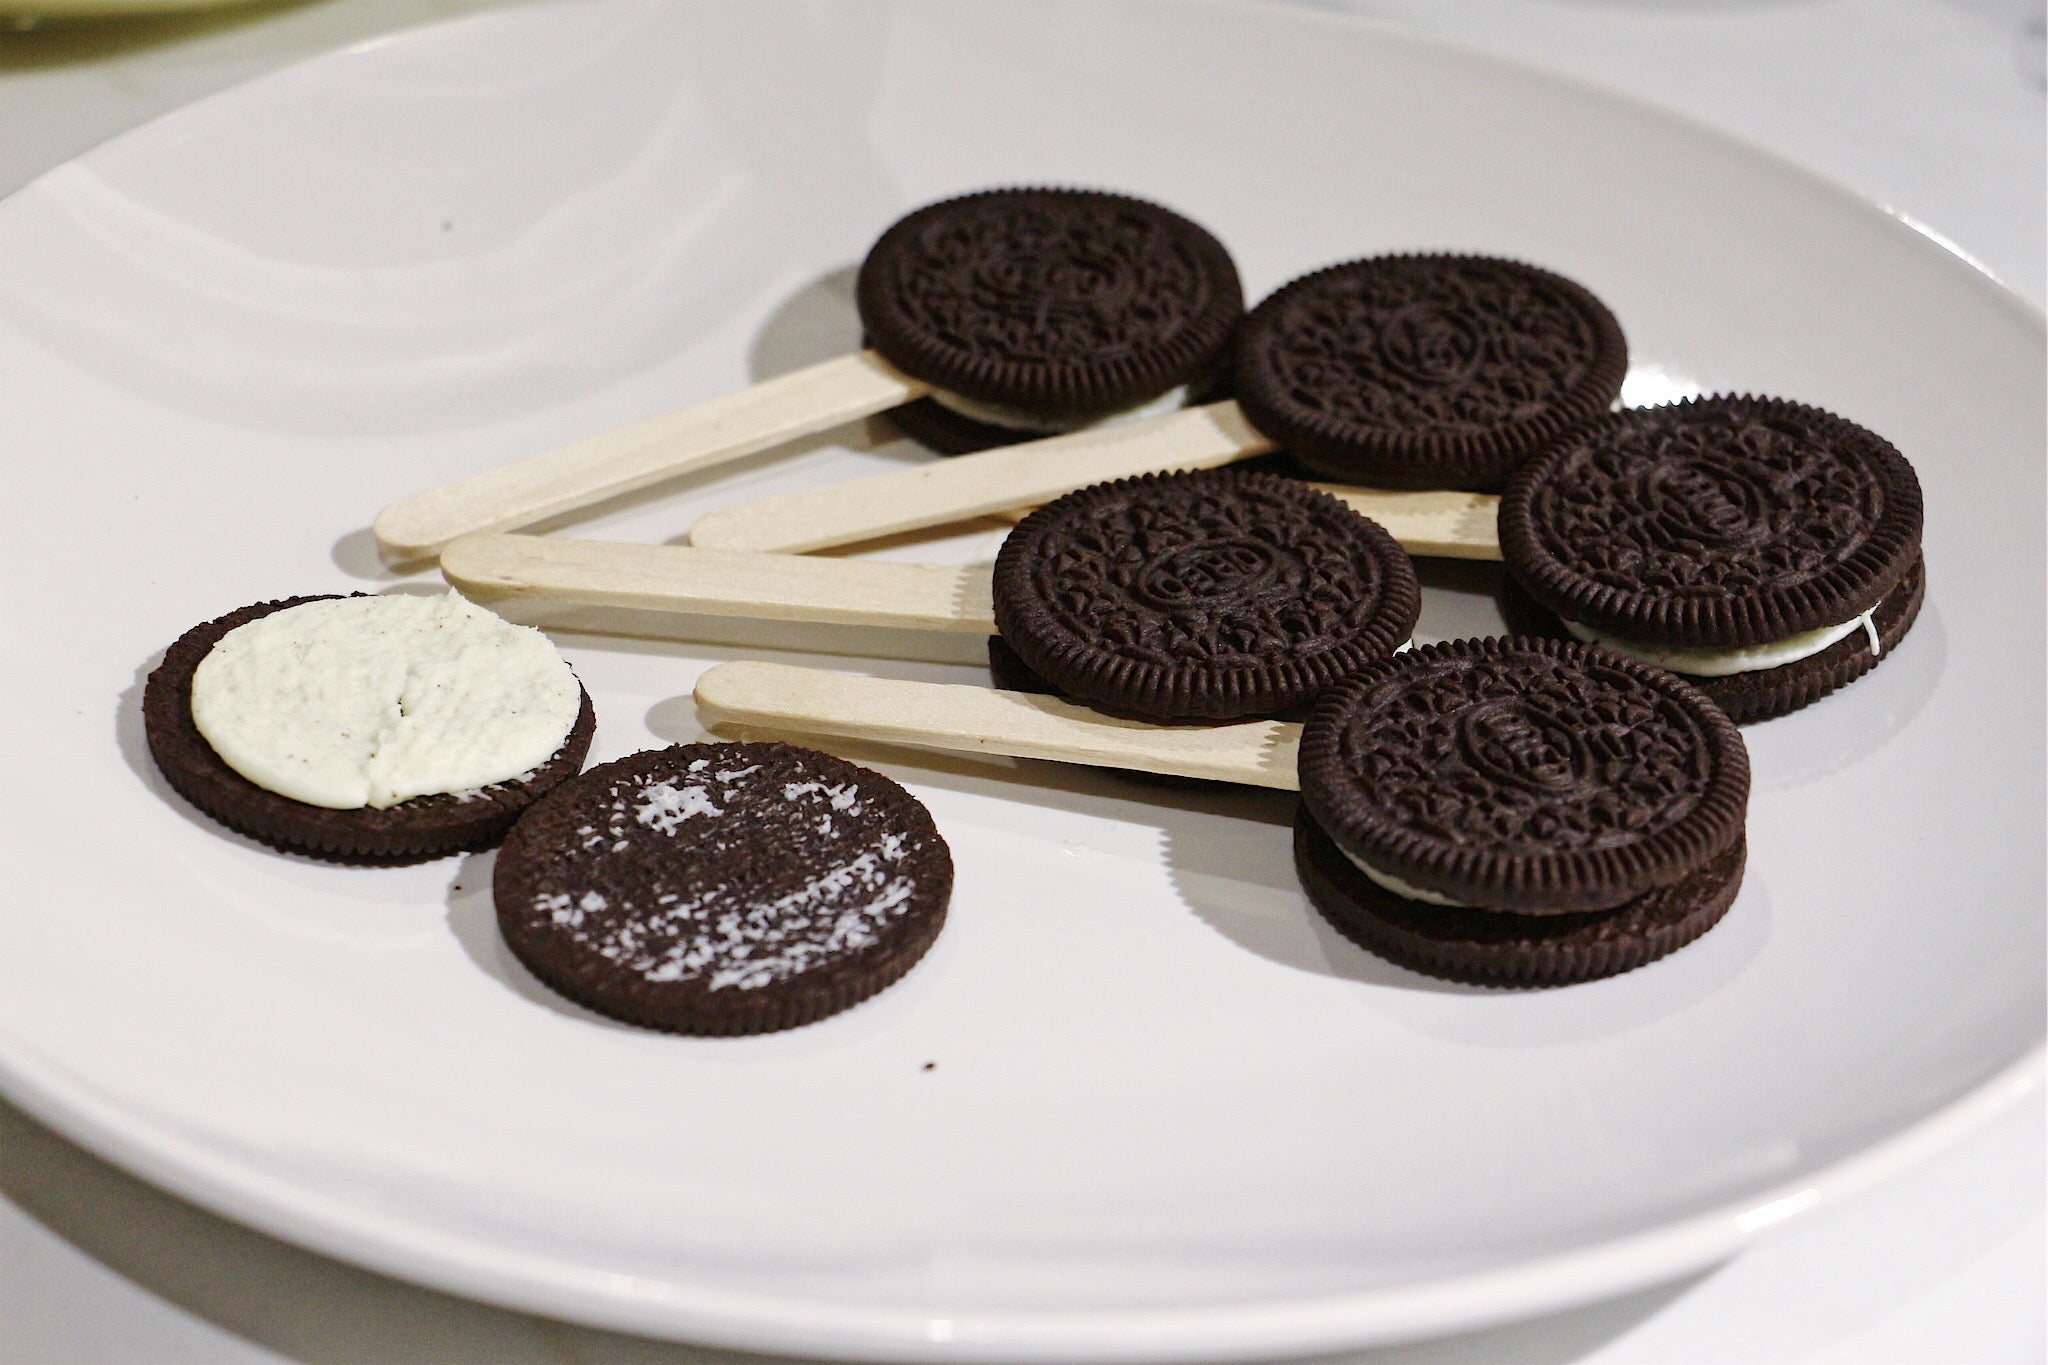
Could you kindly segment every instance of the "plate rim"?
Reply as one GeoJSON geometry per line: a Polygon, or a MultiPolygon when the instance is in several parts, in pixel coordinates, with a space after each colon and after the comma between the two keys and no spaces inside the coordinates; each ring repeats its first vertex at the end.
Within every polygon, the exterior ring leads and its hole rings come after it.
{"type": "Polygon", "coordinates": [[[0,1093],[33,1117],[112,1164],[191,1202],[299,1247],[460,1297],[633,1334],[705,1346],[890,1362],[1158,1362],[1254,1360],[1275,1354],[1368,1348],[1488,1327],[1574,1307],[1658,1283],[1719,1263],[1772,1230],[1848,1202],[1934,1159],[1996,1122],[2048,1081],[2048,1046],[2040,1043],[1950,1103],[1809,1175],[1645,1231],[1477,1273],[1371,1290],[1189,1308],[958,1314],[947,1318],[911,1310],[800,1307],[764,1296],[700,1290],[503,1250],[467,1239],[411,1230],[400,1234],[370,1213],[325,1200],[183,1139],[172,1129],[120,1111],[56,1065],[24,1062],[33,1051],[0,1042],[0,1093]]]}
{"type": "MultiPolygon", "coordinates": [[[[1252,1359],[1280,1352],[1356,1349],[1485,1328],[1611,1297],[1718,1263],[1770,1231],[1855,1199],[1967,1141],[2048,1084],[2048,1030],[2029,1049],[1938,1108],[1803,1177],[1636,1233],[1488,1270],[1387,1288],[1194,1308],[978,1313],[939,1317],[921,1311],[802,1306],[760,1295],[711,1292],[501,1249],[485,1242],[387,1222],[337,1201],[327,1201],[190,1140],[172,1126],[124,1109],[17,1036],[0,1033],[0,1096],[85,1150],[173,1195],[285,1242],[412,1283],[516,1311],[539,1313],[624,1332],[700,1345],[874,1361],[1166,1361],[1252,1359]]],[[[2048,314],[1957,243],[1907,213],[1751,136],[1607,83],[1375,17],[1253,0],[1120,0],[1131,8],[1222,10],[1264,21],[1341,28],[1570,90],[1736,148],[1862,212],[1879,214],[1986,300],[2039,332],[2048,330],[2048,314]]],[[[374,49],[533,16],[591,8],[590,0],[544,0],[413,24],[302,58],[186,103],[82,149],[0,199],[1,213],[54,177],[167,122],[374,49]]]]}

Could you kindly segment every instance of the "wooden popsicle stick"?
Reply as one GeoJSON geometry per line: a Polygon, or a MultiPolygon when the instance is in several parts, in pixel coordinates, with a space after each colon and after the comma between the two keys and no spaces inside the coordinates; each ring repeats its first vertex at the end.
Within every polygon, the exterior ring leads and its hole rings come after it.
{"type": "Polygon", "coordinates": [[[1499,499],[1496,495],[1459,491],[1399,491],[1319,483],[1312,485],[1332,495],[1383,527],[1411,556],[1497,561],[1502,558],[1497,531],[1499,499]]]}
{"type": "Polygon", "coordinates": [[[691,545],[716,549],[798,553],[865,541],[1041,503],[1090,484],[1145,473],[1215,467],[1273,450],[1273,443],[1254,429],[1233,402],[1223,402],[920,465],[913,468],[767,498],[707,513],[690,530],[691,545]]]}
{"type": "Polygon", "coordinates": [[[995,634],[988,567],[959,568],[872,560],[842,560],[537,536],[481,534],[461,537],[447,545],[440,560],[444,578],[467,597],[484,604],[509,598],[706,615],[889,627],[944,632],[995,634]]]}
{"type": "Polygon", "coordinates": [[[1158,725],[1106,716],[1055,698],[971,686],[883,680],[748,660],[716,666],[702,674],[693,694],[706,725],[758,727],[801,735],[831,736],[949,751],[1047,759],[1294,790],[1301,726],[1289,722],[1261,721],[1203,726],[1158,725]]]}
{"type": "Polygon", "coordinates": [[[915,400],[929,392],[929,386],[900,372],[874,352],[863,350],[616,431],[606,433],[400,499],[378,513],[373,528],[381,552],[396,561],[430,558],[458,535],[524,526],[686,473],[768,448],[915,400]]]}

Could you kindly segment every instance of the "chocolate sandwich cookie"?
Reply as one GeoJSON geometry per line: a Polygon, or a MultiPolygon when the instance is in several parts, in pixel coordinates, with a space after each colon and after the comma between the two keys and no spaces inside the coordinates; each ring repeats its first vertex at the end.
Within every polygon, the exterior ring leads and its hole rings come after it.
{"type": "Polygon", "coordinates": [[[1242,289],[1228,253],[1208,231],[1159,205],[1113,193],[1064,189],[1005,189],[971,194],[918,209],[889,228],[870,250],[859,272],[855,295],[869,344],[905,373],[936,386],[934,395],[891,412],[891,421],[948,454],[1072,431],[1110,420],[1168,411],[1204,396],[1226,374],[1229,343],[1243,311],[1242,289]]]}
{"type": "Polygon", "coordinates": [[[1584,287],[1546,270],[1508,260],[1462,255],[1402,255],[1371,258],[1326,268],[1287,284],[1253,309],[1240,328],[1234,371],[1235,398],[1252,424],[1309,468],[1330,479],[1381,487],[1499,491],[1514,467],[1612,407],[1627,369],[1626,340],[1613,314],[1584,287]]]}
{"type": "MultiPolygon", "coordinates": [[[[1910,630],[1924,597],[1921,490],[1911,465],[1889,442],[1845,418],[1788,400],[1744,396],[1707,398],[1614,414],[1522,468],[1503,496],[1499,523],[1503,554],[1517,589],[1571,634],[1683,674],[1742,723],[1786,714],[1844,685],[1876,665],[1910,630]]],[[[1510,594],[1505,608],[1523,621],[1544,619],[1510,594]]]]}
{"type": "Polygon", "coordinates": [[[1688,942],[1716,922],[1732,901],[1742,873],[1749,765],[1740,733],[1712,701],[1674,675],[1581,643],[1516,637],[1427,645],[1367,668],[1321,698],[1303,731],[1299,766],[1304,814],[1297,831],[1297,862],[1313,904],[1348,936],[1406,966],[1466,981],[1558,985],[1629,970],[1688,942]]]}
{"type": "Polygon", "coordinates": [[[173,644],[145,684],[143,703],[146,739],[154,762],[175,792],[224,826],[279,849],[341,863],[378,865],[415,862],[496,845],[527,806],[580,769],[594,732],[594,713],[588,694],[577,686],[574,719],[555,751],[518,776],[470,788],[419,795],[389,805],[340,808],[311,804],[266,788],[229,765],[194,721],[194,675],[224,637],[236,629],[310,603],[388,598],[297,597],[251,605],[191,629],[173,644]]]}
{"type": "Polygon", "coordinates": [[[546,985],[592,1010],[645,1027],[702,1035],[754,1034],[804,1025],[842,1010],[896,982],[928,950],[942,926],[954,876],[949,851],[923,805],[886,776],[819,752],[777,743],[705,743],[647,751],[593,769],[538,803],[516,826],[496,860],[493,891],[501,932],[512,951],[546,985]]]}
{"type": "Polygon", "coordinates": [[[1298,482],[1264,473],[1227,469],[1175,475],[1151,475],[1083,488],[1035,511],[1010,532],[997,556],[992,583],[995,622],[1004,642],[1022,664],[1060,693],[1093,707],[1154,720],[1226,720],[1277,715],[1304,704],[1359,667],[1390,654],[1409,639],[1420,608],[1419,588],[1411,560],[1382,528],[1330,496],[1298,482]]]}

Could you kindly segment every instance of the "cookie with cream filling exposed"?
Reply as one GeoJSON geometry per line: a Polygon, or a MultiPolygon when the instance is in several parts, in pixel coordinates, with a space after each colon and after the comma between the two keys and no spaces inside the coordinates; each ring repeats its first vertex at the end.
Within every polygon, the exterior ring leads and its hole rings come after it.
{"type": "Polygon", "coordinates": [[[172,645],[145,685],[143,704],[145,734],[153,759],[173,789],[210,818],[279,849],[350,864],[414,862],[495,845],[526,806],[580,768],[594,733],[592,702],[542,634],[510,624],[452,594],[436,598],[405,596],[304,597],[254,604],[193,628],[172,645]]]}

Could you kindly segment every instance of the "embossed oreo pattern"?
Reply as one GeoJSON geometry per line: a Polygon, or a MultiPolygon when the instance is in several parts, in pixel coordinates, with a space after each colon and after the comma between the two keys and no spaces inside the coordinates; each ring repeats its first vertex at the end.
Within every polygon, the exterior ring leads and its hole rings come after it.
{"type": "Polygon", "coordinates": [[[1853,618],[1883,599],[1918,558],[1923,506],[1918,481],[1903,455],[1876,434],[1814,407],[1769,398],[1719,397],[1615,414],[1521,470],[1503,497],[1500,537],[1510,570],[1532,597],[1567,618],[1647,642],[1720,648],[1759,644],[1853,618]]]}
{"type": "Polygon", "coordinates": [[[1241,331],[1236,384],[1239,400],[1253,423],[1305,463],[1333,477],[1397,487],[1459,487],[1496,492],[1514,465],[1611,405],[1626,369],[1626,342],[1612,314],[1581,286],[1547,271],[1490,257],[1387,256],[1332,267],[1292,282],[1252,310],[1241,331]]]}
{"type": "Polygon", "coordinates": [[[1541,639],[1495,639],[1425,646],[1369,669],[1322,699],[1303,734],[1301,770],[1304,803],[1339,845],[1406,882],[1466,902],[1525,914],[1606,909],[1682,876],[1741,836],[1748,789],[1747,753],[1733,724],[1696,690],[1673,676],[1585,646],[1541,639]]]}
{"type": "Polygon", "coordinates": [[[1221,244],[1202,228],[1162,207],[1120,195],[1080,190],[1019,189],[982,192],[935,204],[906,216],[881,236],[861,267],[856,291],[863,324],[875,348],[909,374],[971,398],[1062,413],[1119,407],[1207,377],[1221,365],[1244,303],[1235,267],[1221,244]]]}
{"type": "Polygon", "coordinates": [[[1420,608],[1412,562],[1384,530],[1327,495],[1285,478],[1235,469],[1117,481],[1072,493],[1025,518],[1002,546],[994,574],[995,618],[1004,640],[1027,667],[1076,700],[1150,717],[1225,719],[1276,713],[1300,705],[1354,669],[1391,652],[1407,639],[1420,608]]]}

